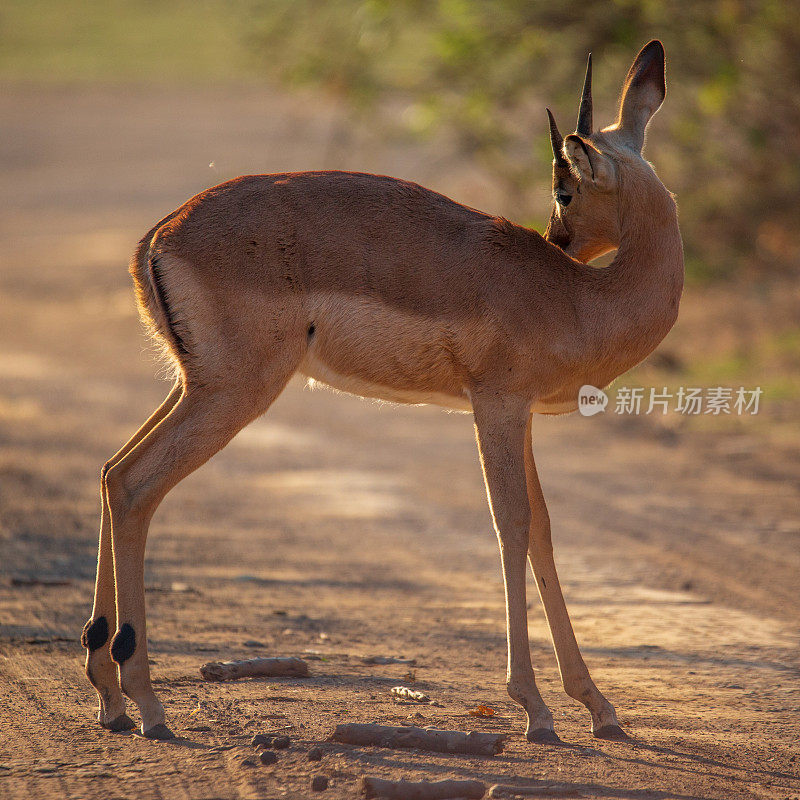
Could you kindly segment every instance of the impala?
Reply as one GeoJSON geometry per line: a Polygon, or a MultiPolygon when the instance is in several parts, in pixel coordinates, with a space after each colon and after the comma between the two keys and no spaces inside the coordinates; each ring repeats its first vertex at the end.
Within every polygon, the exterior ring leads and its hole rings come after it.
{"type": "Polygon", "coordinates": [[[595,737],[623,738],[614,709],[594,684],[577,645],[554,565],[549,518],[531,448],[531,415],[574,411],[581,385],[604,386],[649,355],[675,323],[683,281],[683,255],[674,199],[641,155],[646,127],[665,97],[665,61],[662,43],[652,40],[638,55],[625,78],[616,122],[593,131],[590,59],[575,133],[562,138],[549,111],[555,203],[545,237],[502,218],[474,210],[413,183],[382,176],[341,172],[313,172],[240,177],[204,191],[158,222],[141,241],[130,265],[141,315],[174,364],[177,381],[165,401],[101,471],[102,515],[94,607],[82,640],[88,651],[86,671],[100,698],[99,722],[113,731],[135,727],[125,711],[124,694],[140,709],[142,734],[151,738],[171,738],[163,707],[152,689],[147,651],[143,567],[150,518],[168,491],[222,448],[246,425],[266,412],[295,373],[356,395],[410,404],[435,404],[472,413],[504,573],[508,646],[507,690],[526,712],[529,741],[557,741],[552,716],[537,688],[528,648],[525,562],[530,562],[549,625],[565,692],[588,707],[595,737]],[[588,261],[616,248],[614,261],[604,269],[588,266],[588,261]]]}

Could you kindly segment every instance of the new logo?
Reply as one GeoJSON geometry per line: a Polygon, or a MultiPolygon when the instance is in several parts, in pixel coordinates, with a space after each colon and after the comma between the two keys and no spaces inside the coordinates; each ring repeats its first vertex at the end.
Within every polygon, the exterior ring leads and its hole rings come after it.
{"type": "Polygon", "coordinates": [[[588,384],[580,387],[578,398],[578,410],[584,416],[588,417],[604,411],[608,403],[608,396],[600,389],[588,384]]]}

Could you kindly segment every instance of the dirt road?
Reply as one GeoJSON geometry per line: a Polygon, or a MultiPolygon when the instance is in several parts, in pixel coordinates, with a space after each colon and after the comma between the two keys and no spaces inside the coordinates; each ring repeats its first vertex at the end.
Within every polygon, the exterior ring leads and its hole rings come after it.
{"type": "Polygon", "coordinates": [[[542,419],[535,424],[536,453],[553,520],[558,563],[577,634],[597,682],[616,706],[631,743],[592,740],[588,715],[561,692],[545,625],[533,592],[529,633],[541,688],[565,745],[533,746],[523,740],[523,715],[504,693],[505,653],[502,584],[469,418],[429,409],[381,406],[292,384],[268,414],[168,497],[152,524],[146,565],[152,669],[178,740],[166,743],[102,731],[94,721],[94,695],[83,676],[79,632],[90,611],[97,528],[99,467],[166,394],[136,320],[125,264],[138,237],[159,217],[203,186],[240,172],[340,166],[401,174],[478,205],[479,177],[426,151],[341,136],[343,121],[324,108],[247,91],[183,92],[133,90],[3,93],[1,97],[0,272],[0,796],[7,798],[304,798],[318,773],[331,779],[324,797],[353,798],[360,776],[558,783],[568,795],[601,798],[800,798],[800,655],[798,648],[800,549],[797,466],[784,452],[762,469],[762,453],[732,437],[671,436],[612,417],[542,419]],[[506,752],[491,759],[349,747],[325,742],[336,723],[364,721],[508,732],[506,752]],[[197,671],[205,661],[257,655],[306,655],[312,678],[208,684],[197,671]],[[390,699],[390,687],[409,681],[407,665],[364,665],[368,655],[415,657],[415,684],[439,705],[398,705],[390,699]],[[285,731],[293,742],[272,767],[258,764],[247,742],[260,731],[285,731]],[[479,702],[497,710],[490,720],[468,715],[479,702]],[[324,749],[320,763],[306,760],[314,744],[324,749]]]}

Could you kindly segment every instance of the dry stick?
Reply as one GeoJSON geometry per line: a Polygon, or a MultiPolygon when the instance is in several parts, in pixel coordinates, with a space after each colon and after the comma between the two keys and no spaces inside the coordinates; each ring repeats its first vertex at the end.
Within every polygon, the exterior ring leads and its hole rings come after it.
{"type": "Polygon", "coordinates": [[[501,734],[474,732],[449,731],[429,728],[388,726],[373,724],[339,724],[330,738],[334,741],[357,745],[368,745],[398,749],[403,748],[410,748],[437,752],[492,756],[502,751],[505,736],[501,734]]]}
{"type": "Polygon", "coordinates": [[[249,677],[260,677],[265,676],[278,677],[282,676],[301,677],[309,677],[309,671],[308,664],[304,660],[293,657],[273,657],[271,658],[257,658],[239,661],[219,662],[210,662],[200,667],[200,673],[205,680],[212,681],[223,681],[249,677]]]}
{"type": "Polygon", "coordinates": [[[416,659],[411,659],[396,657],[372,656],[365,656],[361,658],[362,663],[373,665],[382,665],[397,664],[415,666],[416,664],[416,659]]]}
{"type": "Polygon", "coordinates": [[[497,784],[491,787],[488,794],[488,798],[516,798],[523,797],[546,798],[580,798],[585,797],[576,788],[567,784],[554,784],[542,783],[537,785],[523,786],[517,786],[497,784]]]}
{"type": "Polygon", "coordinates": [[[361,790],[366,798],[386,798],[390,800],[448,800],[454,798],[482,798],[486,790],[486,786],[481,782],[473,780],[448,780],[437,782],[431,782],[425,781],[416,783],[403,780],[396,782],[373,777],[362,777],[361,790]]]}

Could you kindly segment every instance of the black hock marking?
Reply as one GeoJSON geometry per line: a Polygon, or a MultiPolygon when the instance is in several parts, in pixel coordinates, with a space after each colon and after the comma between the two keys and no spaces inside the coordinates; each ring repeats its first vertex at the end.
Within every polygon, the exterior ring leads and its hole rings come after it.
{"type": "Polygon", "coordinates": [[[540,578],[543,588],[546,588],[546,583],[544,578],[542,577],[540,578]]]}
{"type": "Polygon", "coordinates": [[[315,325],[312,321],[308,329],[308,338],[310,339],[314,337],[315,333],[315,325]]]}
{"type": "Polygon", "coordinates": [[[87,621],[82,633],[81,640],[82,645],[91,652],[96,650],[103,646],[108,640],[109,634],[107,620],[103,615],[96,619],[87,621]]]}
{"type": "Polygon", "coordinates": [[[114,636],[111,645],[111,657],[116,663],[121,665],[133,655],[136,647],[136,638],[134,629],[130,624],[124,623],[114,636]]]}

